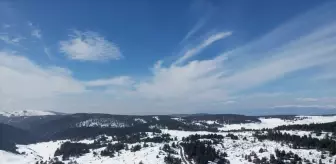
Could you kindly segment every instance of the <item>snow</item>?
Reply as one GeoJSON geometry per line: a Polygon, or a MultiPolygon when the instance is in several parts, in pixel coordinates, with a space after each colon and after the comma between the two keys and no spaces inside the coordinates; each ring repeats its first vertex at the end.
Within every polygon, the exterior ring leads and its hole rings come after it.
{"type": "Polygon", "coordinates": [[[179,117],[175,117],[177,118],[171,118],[171,119],[182,122],[185,120],[179,117]]]}
{"type": "Polygon", "coordinates": [[[217,121],[213,121],[209,120],[205,122],[210,125],[213,124],[217,123],[217,121]]]}
{"type": "Polygon", "coordinates": [[[26,145],[17,145],[18,149],[16,150],[21,153],[25,152],[28,156],[39,157],[39,159],[46,160],[50,159],[48,158],[53,158],[54,156],[55,151],[58,149],[63,142],[70,141],[68,140],[59,140],[61,141],[57,141],[43,142],[34,144],[26,145]]]}
{"type": "MultiPolygon", "coordinates": [[[[282,144],[277,142],[271,141],[266,141],[260,142],[252,136],[253,132],[234,132],[235,135],[239,136],[239,140],[233,140],[227,137],[226,137],[222,143],[215,146],[216,149],[227,153],[229,159],[231,163],[236,164],[249,164],[249,162],[244,159],[244,154],[248,155],[253,151],[257,154],[259,158],[265,157],[269,158],[270,154],[274,154],[275,149],[284,150],[287,152],[291,151],[297,154],[301,157],[311,160],[315,159],[319,159],[321,156],[321,152],[317,150],[313,149],[292,149],[287,145],[280,145],[282,144]],[[267,152],[259,153],[259,148],[267,149],[267,152]],[[243,140],[243,136],[247,138],[247,141],[243,140]]],[[[177,137],[180,141],[184,137],[194,134],[198,134],[202,135],[207,134],[212,134],[212,132],[201,131],[199,132],[193,132],[173,130],[163,130],[164,133],[169,133],[173,137],[177,137]]],[[[331,159],[332,163],[336,160],[336,156],[330,158],[329,155],[325,155],[327,158],[321,161],[328,164],[331,159]]],[[[226,136],[228,132],[219,132],[216,134],[220,134],[226,136]]],[[[303,133],[309,133],[308,131],[303,133]]]]}
{"type": "Polygon", "coordinates": [[[29,157],[24,156],[26,155],[21,155],[8,152],[1,150],[0,151],[0,164],[29,164],[34,163],[35,159],[35,158],[31,156],[29,157]]]}
{"type": "MultiPolygon", "coordinates": [[[[310,160],[319,159],[321,155],[321,151],[310,149],[292,149],[287,145],[283,145],[279,142],[267,141],[260,142],[252,136],[253,132],[234,132],[235,135],[239,136],[239,140],[233,140],[227,137],[221,143],[213,146],[218,150],[226,152],[231,163],[238,164],[252,164],[245,160],[244,156],[254,152],[258,155],[259,158],[265,157],[269,158],[270,154],[274,154],[275,149],[284,150],[287,152],[291,151],[296,154],[298,154],[301,158],[305,158],[310,160]],[[258,153],[260,148],[266,149],[267,151],[262,153],[258,153]],[[242,140],[245,136],[248,140],[242,140]]],[[[118,153],[113,158],[101,156],[98,154],[105,148],[102,148],[91,150],[91,152],[77,158],[72,158],[69,160],[74,160],[80,163],[103,164],[111,164],[109,163],[120,164],[138,163],[141,161],[147,164],[151,164],[164,163],[164,155],[158,155],[163,144],[163,143],[156,144],[152,143],[153,147],[142,148],[140,151],[134,152],[123,150],[118,153]],[[94,156],[92,152],[97,152],[98,156],[94,156]]],[[[44,142],[27,145],[18,145],[18,151],[25,154],[21,155],[0,151],[0,163],[19,164],[29,164],[39,160],[47,160],[54,157],[53,154],[60,145],[67,140],[58,141],[44,142]]],[[[202,131],[199,132],[183,131],[162,129],[163,133],[168,133],[173,137],[177,136],[178,140],[193,134],[212,134],[212,132],[202,131]]],[[[327,153],[322,161],[322,162],[327,164],[332,164],[335,159],[336,161],[336,156],[330,158],[327,153]],[[333,161],[330,163],[329,160],[333,161]]],[[[310,132],[290,131],[282,131],[302,135],[307,134],[310,132]]],[[[94,141],[86,139],[77,142],[86,143],[91,143],[94,141]]],[[[225,136],[230,132],[220,132],[216,133],[225,136]]],[[[136,143],[134,144],[128,146],[130,147],[136,144],[144,144],[142,143],[136,143]]],[[[177,154],[176,157],[180,157],[177,154]]]]}
{"type": "Polygon", "coordinates": [[[129,127],[129,125],[125,123],[121,122],[118,121],[110,118],[97,118],[95,119],[90,119],[80,122],[75,125],[78,127],[129,127]]]}
{"type": "Polygon", "coordinates": [[[305,135],[307,136],[311,135],[313,137],[311,138],[323,139],[328,133],[328,136],[332,136],[332,133],[330,132],[320,132],[323,133],[319,136],[315,135],[317,134],[311,131],[307,131],[293,130],[282,130],[279,132],[284,133],[286,133],[292,135],[296,135],[301,136],[301,137],[305,135]]]}
{"type": "Polygon", "coordinates": [[[164,156],[160,156],[160,158],[156,158],[159,152],[162,145],[163,144],[157,144],[152,147],[143,148],[139,151],[135,152],[127,151],[124,150],[120,151],[119,156],[117,154],[115,158],[105,157],[98,157],[98,158],[93,156],[93,153],[89,153],[76,159],[77,162],[80,163],[102,164],[112,164],[110,163],[117,164],[131,164],[135,163],[137,164],[141,161],[147,164],[151,164],[164,163],[164,156]]]}
{"type": "Polygon", "coordinates": [[[200,126],[206,126],[203,124],[211,125],[216,124],[220,124],[216,121],[210,120],[198,120],[196,121],[192,121],[192,124],[200,126]]]}
{"type": "Polygon", "coordinates": [[[47,111],[31,110],[24,110],[20,111],[0,111],[0,115],[7,117],[14,117],[27,116],[25,117],[32,116],[40,116],[53,115],[57,115],[53,112],[47,111]]]}
{"type": "MultiPolygon", "coordinates": [[[[231,163],[238,164],[243,164],[248,163],[244,158],[243,156],[249,154],[253,151],[257,154],[259,158],[265,157],[269,158],[271,154],[275,154],[275,149],[284,150],[287,152],[291,151],[296,154],[298,154],[301,158],[305,158],[310,160],[315,159],[315,160],[320,158],[321,156],[321,152],[313,149],[292,149],[287,145],[280,145],[282,144],[277,142],[271,141],[264,141],[260,142],[257,140],[255,141],[253,137],[251,132],[244,132],[240,133],[235,133],[236,136],[238,134],[247,138],[247,141],[243,140],[240,137],[240,140],[233,140],[226,138],[225,141],[215,147],[217,149],[221,151],[225,151],[229,156],[228,159],[229,159],[231,163]],[[267,152],[259,153],[259,148],[267,149],[267,152]]],[[[323,163],[329,163],[330,158],[332,162],[333,163],[336,158],[336,156],[332,157],[329,157],[329,155],[325,155],[326,159],[322,160],[323,163]]]]}
{"type": "MultiPolygon", "coordinates": [[[[245,160],[244,156],[254,152],[258,155],[259,158],[265,157],[269,158],[270,154],[274,154],[275,149],[284,150],[287,152],[291,151],[303,158],[314,160],[320,159],[322,152],[314,149],[291,149],[288,145],[278,142],[265,140],[261,142],[253,137],[253,132],[245,131],[247,132],[231,132],[240,138],[237,140],[233,140],[226,136],[221,143],[213,146],[218,150],[226,152],[231,163],[236,164],[252,164],[245,160]],[[258,153],[260,148],[266,149],[268,151],[262,153],[258,153]],[[248,140],[242,140],[245,136],[248,140]]],[[[118,153],[113,158],[101,156],[98,154],[105,148],[102,148],[91,150],[91,152],[77,158],[71,158],[79,163],[104,164],[108,164],[112,163],[117,164],[132,164],[141,162],[148,164],[164,163],[164,155],[158,155],[164,143],[153,144],[153,147],[142,148],[140,151],[134,152],[123,150],[118,153]],[[98,155],[94,157],[93,152],[97,152],[98,155]]],[[[30,164],[40,160],[47,160],[54,157],[54,153],[60,145],[69,140],[61,140],[59,141],[42,142],[28,145],[17,145],[19,154],[15,154],[3,151],[0,151],[0,163],[17,164],[30,164]]],[[[250,129],[273,128],[280,125],[301,124],[320,123],[336,121],[336,116],[298,116],[296,120],[283,120],[276,118],[260,118],[261,123],[253,123],[224,125],[221,130],[241,129],[242,127],[250,129]]],[[[185,131],[162,129],[162,133],[169,133],[173,138],[177,137],[179,141],[184,137],[194,134],[213,134],[213,132],[201,131],[185,131]]],[[[311,134],[311,132],[294,130],[290,131],[286,130],[282,130],[281,132],[303,136],[311,134]]],[[[324,164],[331,164],[336,160],[336,156],[330,157],[327,153],[322,161],[324,164]]],[[[312,132],[312,137],[321,139],[326,135],[331,133],[322,132],[322,136],[317,136],[312,132]]],[[[90,139],[84,139],[76,142],[85,143],[93,143],[94,140],[90,139]]],[[[85,126],[92,126],[96,122],[86,122],[85,126]]],[[[217,134],[225,136],[230,132],[218,132],[217,134]]],[[[109,142],[114,143],[111,136],[107,136],[109,142]]],[[[109,127],[111,124],[111,119],[107,122],[109,127]]],[[[142,143],[136,143],[134,144],[128,146],[130,147],[136,144],[144,144],[142,143]]],[[[154,133],[147,133],[152,137],[154,133]]],[[[216,122],[205,122],[209,124],[216,122]]],[[[139,118],[137,121],[143,122],[139,118]]],[[[178,154],[176,157],[180,157],[178,154]]]]}
{"type": "Polygon", "coordinates": [[[140,123],[146,123],[148,122],[143,119],[139,118],[135,118],[134,121],[136,121],[140,123]]]}
{"type": "Polygon", "coordinates": [[[203,126],[201,123],[197,122],[194,123],[193,121],[193,124],[199,126],[203,126]]]}
{"type": "Polygon", "coordinates": [[[236,124],[224,124],[222,128],[219,128],[219,130],[224,130],[222,131],[231,130],[238,130],[242,128],[249,129],[257,129],[270,128],[274,128],[278,126],[284,125],[303,124],[320,123],[324,123],[336,121],[336,116],[295,116],[299,119],[297,120],[284,120],[277,118],[260,118],[258,119],[262,122],[258,123],[254,123],[236,124]]]}
{"type": "MultiPolygon", "coordinates": [[[[236,164],[252,164],[245,160],[244,156],[254,152],[258,155],[259,158],[265,157],[269,158],[270,154],[274,154],[275,149],[284,150],[287,152],[291,151],[296,154],[298,154],[301,158],[305,158],[310,160],[319,159],[321,155],[321,151],[310,149],[292,149],[287,145],[282,145],[281,143],[272,141],[267,141],[260,142],[252,136],[253,132],[234,132],[235,135],[239,136],[239,140],[233,140],[227,137],[219,144],[213,146],[220,151],[226,152],[231,163],[236,164]],[[262,153],[258,153],[260,148],[266,149],[267,151],[262,153]],[[247,140],[242,139],[245,136],[247,140]]],[[[118,153],[113,158],[101,156],[98,154],[105,148],[102,148],[91,150],[91,152],[77,158],[72,158],[69,160],[74,160],[80,163],[103,164],[108,164],[112,163],[117,164],[123,164],[138,163],[141,161],[147,164],[151,164],[164,163],[164,155],[158,155],[163,144],[163,143],[156,144],[152,143],[153,147],[142,148],[140,151],[134,152],[123,150],[118,153]],[[92,152],[97,152],[98,156],[94,156],[92,152]]],[[[68,140],[64,140],[60,141],[42,142],[41,143],[26,145],[18,145],[18,151],[25,154],[23,155],[9,153],[4,151],[0,151],[0,163],[19,164],[29,164],[34,163],[39,160],[47,160],[54,157],[53,155],[55,151],[61,144],[68,140]]],[[[176,137],[180,140],[184,137],[194,134],[210,134],[213,132],[200,131],[202,132],[195,132],[172,130],[163,129],[163,133],[169,133],[172,137],[176,137]]],[[[327,164],[332,164],[335,159],[336,161],[336,156],[330,158],[327,153],[322,161],[322,162],[327,164]],[[330,163],[329,160],[333,161],[330,163]]],[[[80,143],[92,143],[94,140],[81,140],[80,143]]],[[[226,136],[227,132],[219,132],[217,133],[226,136]]],[[[296,132],[299,134],[304,134],[309,132],[296,132]]],[[[144,144],[142,143],[129,144],[129,147],[136,144],[144,144]]],[[[180,157],[178,154],[176,157],[180,157]]]]}
{"type": "MultiPolygon", "coordinates": [[[[111,164],[109,163],[120,164],[138,163],[141,161],[147,164],[164,163],[164,157],[162,154],[159,158],[155,157],[159,154],[160,149],[163,145],[163,143],[158,144],[152,143],[153,147],[142,148],[140,151],[134,152],[123,150],[116,154],[116,156],[112,158],[108,157],[100,156],[101,155],[95,156],[93,155],[93,151],[97,152],[99,155],[103,148],[96,149],[86,154],[77,158],[70,158],[70,160],[74,160],[80,163],[103,164],[111,164]]],[[[61,140],[63,141],[48,142],[44,142],[35,144],[25,145],[18,145],[18,151],[23,153],[26,155],[18,155],[10,153],[4,151],[0,151],[0,163],[21,164],[29,164],[34,163],[37,161],[42,160],[47,161],[50,157],[52,160],[55,150],[59,148],[61,144],[68,140],[61,140]]],[[[84,143],[88,143],[93,142],[89,140],[78,141],[84,143]]],[[[139,143],[135,143],[128,146],[130,147],[139,143]]],[[[144,143],[140,143],[142,145],[144,143]]]]}

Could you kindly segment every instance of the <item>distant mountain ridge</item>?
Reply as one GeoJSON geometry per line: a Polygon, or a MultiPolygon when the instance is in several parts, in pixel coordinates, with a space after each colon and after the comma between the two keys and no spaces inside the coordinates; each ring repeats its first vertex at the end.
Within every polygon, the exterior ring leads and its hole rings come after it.
{"type": "Polygon", "coordinates": [[[54,115],[58,115],[62,114],[62,113],[50,111],[31,110],[21,110],[19,111],[0,111],[0,116],[7,117],[22,117],[37,116],[41,116],[54,115]]]}

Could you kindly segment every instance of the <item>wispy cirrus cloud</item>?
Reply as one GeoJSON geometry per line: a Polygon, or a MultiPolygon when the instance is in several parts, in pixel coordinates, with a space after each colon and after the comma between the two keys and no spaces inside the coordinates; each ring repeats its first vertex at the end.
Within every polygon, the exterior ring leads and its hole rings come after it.
{"type": "Polygon", "coordinates": [[[0,40],[7,44],[14,45],[19,45],[20,41],[24,40],[25,38],[21,36],[12,36],[6,33],[0,33],[0,40]]]}
{"type": "Polygon", "coordinates": [[[203,43],[201,43],[195,47],[188,49],[183,53],[183,56],[178,59],[175,63],[176,64],[180,64],[184,62],[194,56],[200,53],[206,48],[212,44],[217,41],[225,38],[231,35],[233,33],[231,32],[218,32],[220,33],[216,33],[210,36],[206,39],[201,42],[203,43]]]}
{"type": "Polygon", "coordinates": [[[83,61],[100,61],[117,60],[121,58],[122,56],[121,52],[118,46],[112,42],[109,41],[102,36],[96,32],[88,31],[84,32],[75,30],[73,34],[69,35],[69,38],[60,42],[60,51],[66,55],[68,59],[83,61]]]}
{"type": "Polygon", "coordinates": [[[210,16],[210,14],[209,14],[207,15],[206,15],[199,19],[196,23],[184,37],[180,42],[180,44],[183,44],[199,31],[206,23],[208,20],[210,16]]]}

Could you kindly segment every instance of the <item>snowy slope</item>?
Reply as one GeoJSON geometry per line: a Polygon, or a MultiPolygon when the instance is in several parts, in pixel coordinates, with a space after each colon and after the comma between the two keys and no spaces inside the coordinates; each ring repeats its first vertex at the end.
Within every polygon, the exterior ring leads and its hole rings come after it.
{"type": "Polygon", "coordinates": [[[56,113],[55,112],[47,111],[31,110],[24,110],[20,111],[0,111],[0,116],[11,117],[29,116],[41,116],[52,115],[56,115],[56,113]]]}
{"type": "Polygon", "coordinates": [[[35,163],[36,160],[34,156],[30,156],[28,157],[25,155],[14,154],[12,153],[1,150],[0,151],[0,164],[30,164],[35,163]]]}
{"type": "MultiPolygon", "coordinates": [[[[93,155],[93,152],[97,152],[99,155],[103,148],[96,149],[84,155],[77,158],[70,158],[70,160],[74,160],[80,163],[103,164],[108,164],[112,163],[117,164],[127,164],[134,163],[138,164],[141,161],[147,164],[151,164],[164,163],[164,155],[157,157],[158,153],[159,155],[160,148],[164,145],[160,143],[158,144],[153,144],[153,147],[142,148],[140,151],[134,152],[124,150],[120,151],[119,155],[113,158],[101,156],[100,155],[96,156],[93,155]]],[[[25,145],[18,145],[18,152],[25,154],[23,155],[18,155],[10,153],[4,151],[0,152],[0,162],[11,164],[29,164],[34,163],[39,160],[47,160],[51,158],[54,158],[54,154],[57,148],[59,148],[62,143],[68,140],[63,140],[59,141],[44,142],[35,144],[25,145]]],[[[77,142],[88,143],[92,143],[94,140],[85,140],[77,142]]]]}

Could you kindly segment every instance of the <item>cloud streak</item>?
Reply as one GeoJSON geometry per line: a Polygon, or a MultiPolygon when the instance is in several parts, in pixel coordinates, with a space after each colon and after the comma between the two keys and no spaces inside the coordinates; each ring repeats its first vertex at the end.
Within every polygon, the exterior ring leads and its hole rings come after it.
{"type": "Polygon", "coordinates": [[[206,39],[200,44],[195,47],[192,48],[187,50],[183,55],[183,56],[178,59],[175,63],[176,64],[181,64],[189,59],[194,56],[200,53],[206,48],[215,42],[225,38],[231,35],[233,33],[231,32],[219,32],[221,33],[217,33],[210,36],[206,39]]]}
{"type": "Polygon", "coordinates": [[[90,87],[94,87],[109,86],[131,86],[135,83],[134,82],[131,77],[127,76],[119,76],[121,77],[116,77],[105,79],[100,79],[84,82],[85,85],[90,87]]]}

